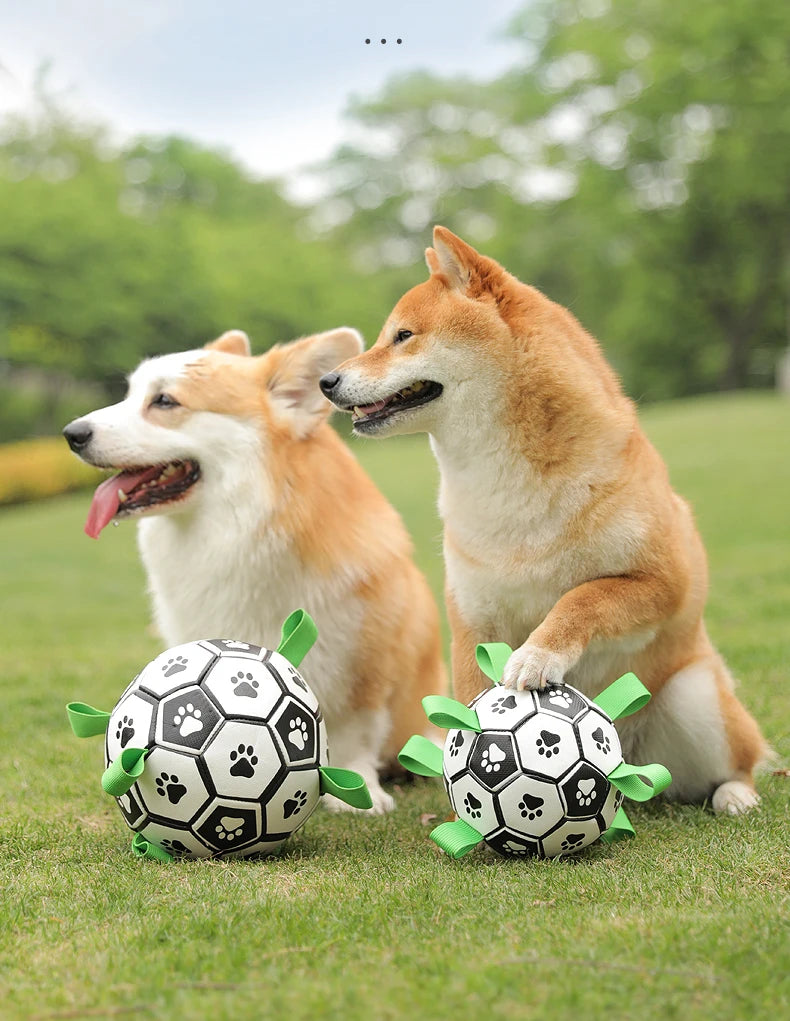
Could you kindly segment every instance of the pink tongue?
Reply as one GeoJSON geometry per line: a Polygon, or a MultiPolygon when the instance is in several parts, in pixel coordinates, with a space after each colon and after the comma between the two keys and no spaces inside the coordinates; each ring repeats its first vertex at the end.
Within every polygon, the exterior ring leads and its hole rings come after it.
{"type": "Polygon", "coordinates": [[[161,471],[161,465],[136,472],[124,472],[107,479],[99,485],[95,491],[84,530],[87,535],[93,538],[97,538],[104,527],[110,522],[117,512],[120,505],[118,490],[128,493],[142,483],[158,476],[161,471]]]}

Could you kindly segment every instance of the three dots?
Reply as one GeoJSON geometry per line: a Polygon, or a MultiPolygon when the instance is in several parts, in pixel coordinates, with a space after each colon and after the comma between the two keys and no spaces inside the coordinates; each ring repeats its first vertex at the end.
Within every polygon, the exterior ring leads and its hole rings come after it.
{"type": "MultiPolygon", "coordinates": [[[[369,45],[373,41],[369,38],[365,38],[365,43],[369,45]]],[[[387,40],[383,37],[380,41],[381,45],[386,44],[387,40]]],[[[397,37],[396,42],[398,45],[402,44],[402,39],[397,37]]]]}

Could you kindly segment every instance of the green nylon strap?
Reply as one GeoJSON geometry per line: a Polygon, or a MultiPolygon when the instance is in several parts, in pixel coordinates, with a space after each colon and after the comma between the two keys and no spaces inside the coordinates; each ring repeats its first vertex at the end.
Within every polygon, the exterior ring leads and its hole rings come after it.
{"type": "Polygon", "coordinates": [[[613,682],[593,699],[594,703],[613,721],[632,714],[642,708],[651,698],[650,693],[634,673],[627,673],[613,682]]]}
{"type": "Polygon", "coordinates": [[[101,781],[102,787],[107,794],[118,797],[126,793],[143,773],[145,766],[146,749],[128,747],[121,754],[104,772],[101,781]]]}
{"type": "Polygon", "coordinates": [[[103,711],[81,702],[69,702],[66,707],[67,716],[73,732],[78,738],[85,738],[102,734],[106,731],[111,714],[103,711]]]}
{"type": "Polygon", "coordinates": [[[639,766],[622,763],[609,773],[607,779],[629,799],[641,802],[647,801],[659,794],[669,786],[672,781],[671,773],[661,764],[656,763],[639,766]]]}
{"type": "Polygon", "coordinates": [[[485,643],[477,645],[476,652],[476,660],[479,667],[484,674],[496,684],[500,684],[505,666],[513,651],[510,646],[505,643],[485,643]]]}
{"type": "Polygon", "coordinates": [[[373,803],[367,787],[364,780],[360,774],[351,770],[334,767],[319,767],[321,795],[330,794],[347,804],[359,809],[370,809],[373,803]]]}
{"type": "Polygon", "coordinates": [[[443,729],[459,729],[477,732],[480,733],[481,729],[477,715],[474,710],[451,698],[437,695],[430,695],[422,698],[422,705],[430,722],[443,729]]]}
{"type": "Polygon", "coordinates": [[[483,840],[483,836],[475,829],[463,820],[458,819],[454,821],[442,823],[430,833],[430,838],[446,853],[452,858],[457,859],[465,855],[483,840]]]}
{"type": "Polygon", "coordinates": [[[285,621],[282,626],[280,643],[276,651],[287,659],[295,668],[299,666],[304,657],[314,644],[318,634],[317,628],[313,620],[307,612],[302,609],[297,609],[285,621]]]}
{"type": "Polygon", "coordinates": [[[405,744],[397,757],[400,764],[409,771],[421,776],[433,777],[442,776],[443,751],[428,739],[420,735],[413,735],[405,744]]]}
{"type": "Polygon", "coordinates": [[[137,857],[166,862],[173,862],[173,856],[149,841],[140,833],[136,833],[132,841],[132,851],[137,857]]]}
{"type": "Polygon", "coordinates": [[[621,806],[617,811],[609,828],[602,834],[600,839],[607,845],[625,838],[630,838],[635,836],[635,832],[629,818],[621,806]]]}

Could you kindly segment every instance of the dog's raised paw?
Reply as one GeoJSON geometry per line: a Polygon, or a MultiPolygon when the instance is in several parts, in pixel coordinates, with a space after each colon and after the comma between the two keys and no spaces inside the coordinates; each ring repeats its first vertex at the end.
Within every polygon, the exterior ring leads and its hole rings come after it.
{"type": "Polygon", "coordinates": [[[519,690],[544,688],[548,685],[558,685],[562,683],[566,668],[564,658],[559,655],[541,647],[526,643],[512,652],[505,666],[502,683],[505,687],[519,690]]]}

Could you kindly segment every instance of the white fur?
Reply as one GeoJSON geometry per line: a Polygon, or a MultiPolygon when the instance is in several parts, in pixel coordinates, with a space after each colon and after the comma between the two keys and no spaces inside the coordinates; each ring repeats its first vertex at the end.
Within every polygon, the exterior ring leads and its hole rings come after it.
{"type": "Polygon", "coordinates": [[[349,679],[352,675],[351,657],[365,610],[358,592],[363,578],[350,564],[346,570],[312,575],[299,560],[287,533],[274,530],[269,523],[278,481],[267,474],[267,439],[258,422],[234,416],[232,407],[226,413],[192,412],[178,428],[167,428],[148,420],[141,414],[155,393],[164,390],[208,354],[200,350],[148,359],[130,376],[127,398],[117,404],[94,412],[81,420],[93,426],[94,438],[82,457],[102,466],[142,466],[192,458],[201,465],[201,478],[183,502],[147,511],[138,524],[138,544],[147,575],[157,628],[168,647],[202,638],[231,638],[276,649],[283,620],[297,607],[307,608],[317,625],[319,637],[305,665],[305,675],[324,712],[333,764],[358,770],[366,780],[377,812],[390,810],[394,800],[381,789],[378,778],[379,750],[389,728],[389,713],[352,712],[349,703],[349,679]]]}

